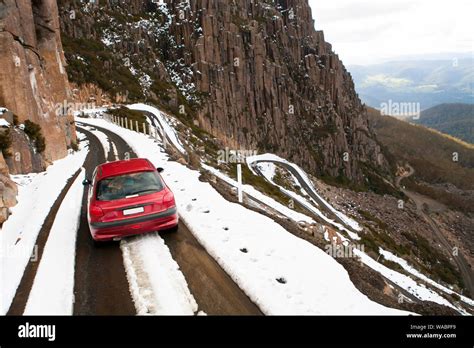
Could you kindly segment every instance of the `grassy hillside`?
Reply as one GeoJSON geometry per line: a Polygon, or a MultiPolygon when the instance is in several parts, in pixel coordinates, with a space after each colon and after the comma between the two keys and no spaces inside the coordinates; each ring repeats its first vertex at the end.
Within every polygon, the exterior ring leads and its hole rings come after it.
{"type": "Polygon", "coordinates": [[[429,127],[458,138],[470,143],[474,145],[474,104],[449,103],[447,104],[443,104],[433,107],[422,112],[420,118],[417,120],[411,120],[411,122],[429,127]]]}
{"type": "Polygon", "coordinates": [[[369,116],[377,135],[377,139],[385,149],[390,161],[402,165],[408,162],[416,171],[409,183],[412,189],[432,197],[457,210],[474,212],[474,202],[472,196],[449,192],[435,185],[450,183],[462,190],[474,190],[474,145],[466,143],[454,138],[423,126],[413,124],[388,116],[380,116],[379,110],[369,109],[369,116]]]}

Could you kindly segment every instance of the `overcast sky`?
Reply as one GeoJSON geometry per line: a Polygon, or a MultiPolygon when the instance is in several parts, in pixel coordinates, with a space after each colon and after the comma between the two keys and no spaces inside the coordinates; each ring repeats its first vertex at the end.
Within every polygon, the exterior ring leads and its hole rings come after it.
{"type": "Polygon", "coordinates": [[[345,65],[358,64],[369,64],[404,56],[414,56],[430,54],[474,51],[474,27],[473,22],[474,0],[308,0],[312,8],[316,29],[324,31],[326,40],[332,44],[333,48],[343,61],[345,65]]]}

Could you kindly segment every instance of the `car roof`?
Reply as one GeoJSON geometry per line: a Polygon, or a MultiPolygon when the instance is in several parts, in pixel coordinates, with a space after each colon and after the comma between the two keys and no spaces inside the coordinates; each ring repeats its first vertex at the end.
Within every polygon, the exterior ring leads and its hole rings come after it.
{"type": "Polygon", "coordinates": [[[97,171],[97,179],[102,179],[108,177],[126,174],[139,172],[144,171],[155,171],[156,169],[148,159],[139,158],[137,159],[124,160],[118,161],[105,163],[98,166],[97,171]]]}

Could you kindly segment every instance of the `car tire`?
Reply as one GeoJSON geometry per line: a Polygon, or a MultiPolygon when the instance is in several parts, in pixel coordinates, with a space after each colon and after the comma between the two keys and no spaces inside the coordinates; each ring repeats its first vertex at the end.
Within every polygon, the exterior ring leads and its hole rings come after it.
{"type": "Polygon", "coordinates": [[[104,244],[105,243],[96,240],[91,237],[92,243],[94,248],[101,248],[104,244]]]}
{"type": "Polygon", "coordinates": [[[177,225],[173,227],[166,230],[166,232],[169,232],[174,233],[178,231],[179,225],[177,225]]]}

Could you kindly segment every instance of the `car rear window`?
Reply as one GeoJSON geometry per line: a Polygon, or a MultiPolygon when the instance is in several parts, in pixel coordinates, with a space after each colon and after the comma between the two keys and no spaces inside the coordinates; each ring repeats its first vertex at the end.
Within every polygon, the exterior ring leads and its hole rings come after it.
{"type": "Polygon", "coordinates": [[[129,197],[138,196],[155,193],[163,190],[164,186],[162,180],[156,171],[147,171],[146,172],[142,172],[110,177],[100,180],[97,185],[96,199],[102,201],[108,201],[121,199],[129,197]]]}

